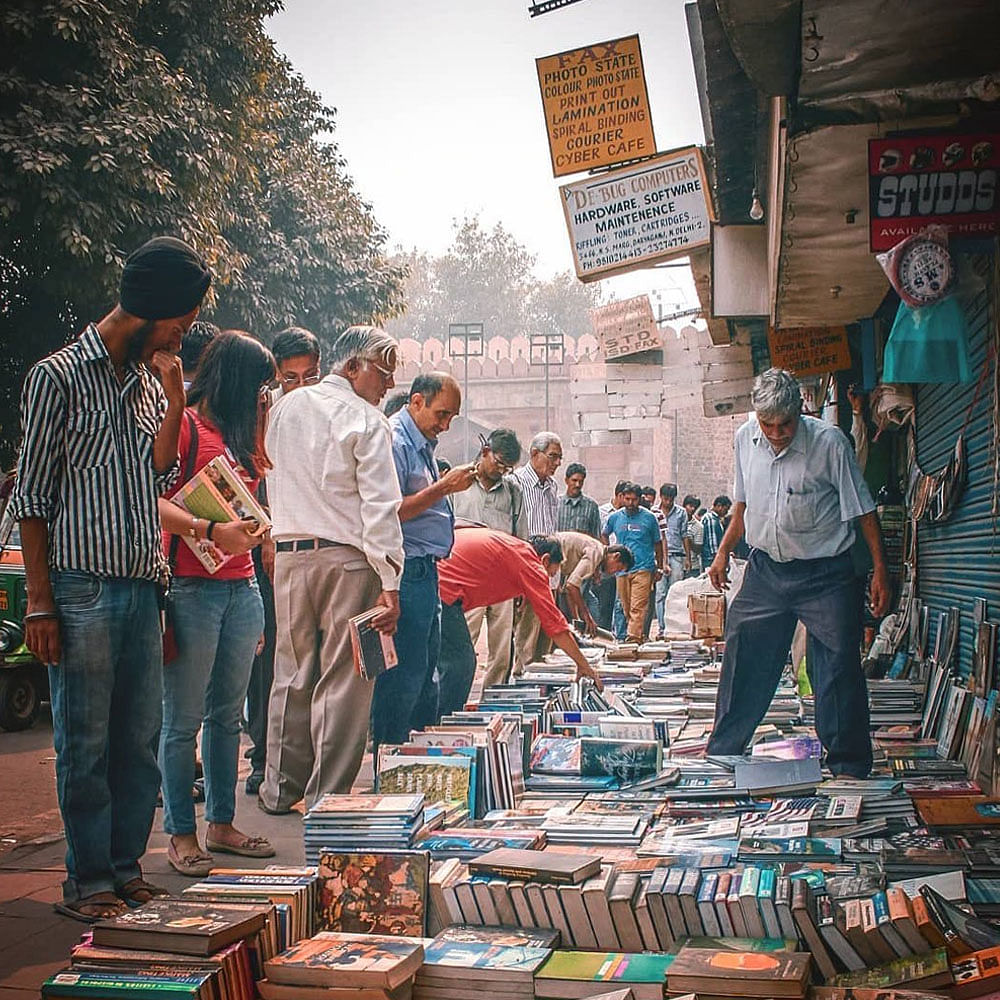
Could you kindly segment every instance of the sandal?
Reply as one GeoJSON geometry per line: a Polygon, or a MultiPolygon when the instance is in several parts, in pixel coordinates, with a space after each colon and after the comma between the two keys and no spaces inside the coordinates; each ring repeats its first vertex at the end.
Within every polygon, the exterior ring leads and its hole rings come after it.
{"type": "Polygon", "coordinates": [[[117,896],[130,907],[139,907],[154,898],[168,896],[169,892],[165,889],[155,885],[138,876],[128,881],[116,890],[117,896]]]}
{"type": "Polygon", "coordinates": [[[167,857],[172,867],[181,874],[189,877],[200,878],[208,876],[214,866],[214,858],[206,852],[200,850],[183,856],[179,854],[171,838],[168,846],[167,857]]]}
{"type": "Polygon", "coordinates": [[[126,911],[126,904],[111,891],[103,891],[79,899],[54,903],[52,908],[58,913],[84,923],[93,924],[106,919],[113,919],[126,911]]]}
{"type": "Polygon", "coordinates": [[[275,856],[276,851],[267,838],[255,836],[247,836],[237,845],[216,841],[210,841],[206,839],[206,847],[210,850],[220,853],[225,853],[254,858],[267,858],[275,856]]]}

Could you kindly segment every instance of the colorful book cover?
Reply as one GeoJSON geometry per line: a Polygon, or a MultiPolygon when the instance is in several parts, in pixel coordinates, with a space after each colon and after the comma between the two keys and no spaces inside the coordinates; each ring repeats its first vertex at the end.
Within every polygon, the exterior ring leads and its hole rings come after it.
{"type": "Polygon", "coordinates": [[[560,774],[579,774],[581,769],[581,741],[577,738],[543,735],[537,737],[532,746],[530,760],[530,772],[535,773],[560,774]]]}
{"type": "Polygon", "coordinates": [[[942,948],[927,953],[923,955],[901,958],[889,963],[860,971],[838,974],[828,981],[828,985],[838,987],[881,988],[942,975],[949,975],[949,964],[946,950],[942,948]]]}
{"type": "Polygon", "coordinates": [[[554,952],[548,960],[535,974],[536,979],[548,980],[553,979],[587,982],[664,983],[668,971],[676,956],[672,954],[651,953],[589,952],[559,950],[554,952]]]}
{"type": "Polygon", "coordinates": [[[386,794],[380,795],[326,794],[307,813],[306,818],[317,815],[358,814],[362,816],[369,813],[409,816],[417,815],[425,803],[423,794],[392,795],[386,794]]]}
{"type": "Polygon", "coordinates": [[[703,990],[709,993],[725,993],[720,982],[737,978],[745,983],[751,981],[773,983],[807,983],[811,959],[808,953],[776,951],[736,951],[728,949],[691,948],[686,946],[681,948],[668,972],[668,987],[671,991],[692,986],[698,980],[713,983],[712,988],[703,990]],[[715,988],[714,981],[718,981],[720,988],[715,988]]]}
{"type": "Polygon", "coordinates": [[[378,791],[387,794],[413,794],[420,791],[428,802],[461,802],[473,813],[475,809],[475,782],[473,772],[474,761],[457,749],[451,754],[441,756],[431,755],[412,756],[408,755],[388,756],[380,760],[376,782],[378,791]]]}
{"type": "Polygon", "coordinates": [[[336,981],[336,974],[349,975],[356,982],[369,981],[378,984],[408,963],[423,955],[422,944],[410,940],[382,936],[321,932],[311,938],[301,941],[265,962],[267,978],[273,982],[297,985],[311,981],[319,985],[329,985],[336,981]]]}
{"type": "Polygon", "coordinates": [[[483,942],[442,940],[438,937],[425,949],[424,970],[431,969],[435,966],[456,966],[462,968],[534,973],[552,953],[549,947],[534,947],[526,945],[506,945],[495,942],[483,942]]]}
{"type": "Polygon", "coordinates": [[[687,937],[683,941],[675,943],[675,950],[679,951],[681,947],[722,951],[747,952],[797,952],[799,943],[795,939],[775,938],[714,937],[687,937]]]}
{"type": "Polygon", "coordinates": [[[584,737],[580,742],[580,773],[587,776],[610,775],[621,781],[631,781],[659,773],[662,763],[662,744],[656,741],[601,739],[584,737]]]}
{"type": "Polygon", "coordinates": [[[321,853],[319,867],[320,887],[319,904],[320,926],[322,930],[360,934],[378,934],[423,937],[426,929],[426,905],[431,855],[425,851],[401,851],[397,852],[321,853]]]}

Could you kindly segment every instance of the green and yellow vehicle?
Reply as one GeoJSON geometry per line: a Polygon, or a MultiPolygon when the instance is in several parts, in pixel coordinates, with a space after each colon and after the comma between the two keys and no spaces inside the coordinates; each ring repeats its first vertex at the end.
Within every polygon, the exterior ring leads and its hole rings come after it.
{"type": "Polygon", "coordinates": [[[0,729],[15,731],[31,728],[37,718],[42,702],[49,698],[47,669],[25,648],[23,618],[26,608],[25,574],[18,527],[9,517],[1,516],[0,521],[0,729]]]}

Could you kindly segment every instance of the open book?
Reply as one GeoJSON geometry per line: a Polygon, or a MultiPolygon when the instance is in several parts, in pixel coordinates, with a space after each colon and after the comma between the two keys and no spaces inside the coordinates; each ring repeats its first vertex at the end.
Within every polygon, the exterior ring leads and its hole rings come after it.
{"type": "Polygon", "coordinates": [[[396,665],[398,661],[393,638],[380,632],[371,625],[371,620],[383,609],[378,606],[349,619],[349,625],[355,669],[364,679],[372,680],[396,665]]]}
{"type": "MultiPolygon", "coordinates": [[[[271,523],[266,513],[250,492],[225,455],[219,455],[210,461],[174,494],[172,501],[196,517],[220,523],[249,518],[257,523],[253,535],[262,535],[270,528],[271,523]]],[[[216,573],[231,557],[210,541],[181,536],[186,543],[209,573],[216,573]]]]}

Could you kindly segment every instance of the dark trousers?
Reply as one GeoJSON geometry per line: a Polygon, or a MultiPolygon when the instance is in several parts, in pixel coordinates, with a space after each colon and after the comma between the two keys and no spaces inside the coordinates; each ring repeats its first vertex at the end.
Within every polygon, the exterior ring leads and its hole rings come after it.
{"type": "Polygon", "coordinates": [[[399,591],[400,615],[394,641],[399,664],[376,679],[372,710],[372,732],[374,745],[405,743],[412,729],[421,729],[436,722],[438,716],[438,683],[436,674],[440,647],[441,623],[437,565],[433,557],[406,558],[399,591]]]}
{"type": "Polygon", "coordinates": [[[863,778],[870,772],[872,761],[867,690],[860,663],[860,622],[857,605],[856,584],[849,553],[830,558],[777,563],[757,549],[750,556],[742,587],[728,609],[721,681],[717,700],[715,725],[707,750],[708,754],[742,754],[769,706],[786,662],[797,620],[801,620],[812,637],[810,679],[815,694],[817,733],[827,753],[827,764],[833,773],[863,778]]]}
{"type": "Polygon", "coordinates": [[[476,655],[461,602],[448,605],[443,603],[441,611],[441,644],[438,668],[440,680],[440,714],[445,715],[462,709],[467,701],[473,685],[476,668],[476,655]]]}
{"type": "Polygon", "coordinates": [[[611,631],[613,622],[613,613],[617,594],[615,577],[610,575],[602,576],[600,582],[593,590],[597,600],[598,611],[594,616],[599,626],[603,629],[611,631]]]}
{"type": "Polygon", "coordinates": [[[256,655],[252,666],[247,694],[247,730],[253,745],[244,755],[250,760],[252,771],[262,774],[265,770],[268,720],[268,707],[273,680],[276,633],[276,625],[273,584],[260,563],[259,546],[252,550],[257,579],[264,609],[264,644],[260,653],[256,655]]]}

